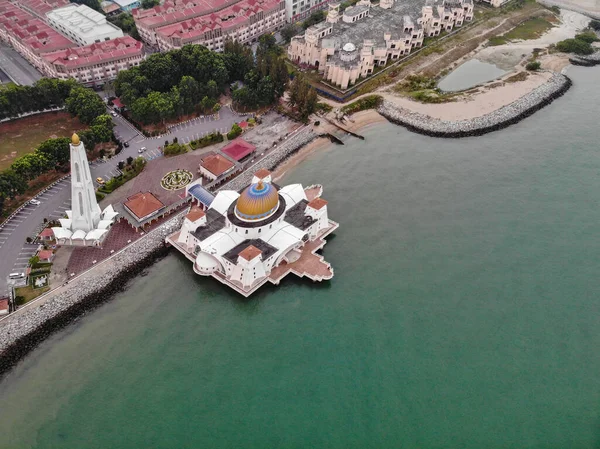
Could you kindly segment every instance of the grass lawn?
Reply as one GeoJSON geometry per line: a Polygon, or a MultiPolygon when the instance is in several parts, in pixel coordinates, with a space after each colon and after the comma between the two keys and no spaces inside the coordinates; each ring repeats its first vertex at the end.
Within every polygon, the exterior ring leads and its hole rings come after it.
{"type": "Polygon", "coordinates": [[[48,291],[51,287],[46,287],[35,289],[30,286],[25,286],[27,287],[15,288],[15,297],[23,297],[19,298],[18,305],[22,305],[34,299],[44,293],[48,291]]]}
{"type": "Polygon", "coordinates": [[[0,170],[7,169],[16,158],[32,151],[42,142],[50,138],[63,137],[70,137],[74,131],[80,130],[87,127],[81,124],[77,118],[73,118],[68,112],[52,112],[50,113],[40,114],[11,121],[0,124],[0,170]]]}
{"type": "Polygon", "coordinates": [[[521,40],[530,40],[539,38],[546,32],[553,27],[550,17],[537,17],[525,21],[509,32],[501,36],[492,37],[489,41],[489,45],[493,46],[506,44],[510,41],[521,40]]]}

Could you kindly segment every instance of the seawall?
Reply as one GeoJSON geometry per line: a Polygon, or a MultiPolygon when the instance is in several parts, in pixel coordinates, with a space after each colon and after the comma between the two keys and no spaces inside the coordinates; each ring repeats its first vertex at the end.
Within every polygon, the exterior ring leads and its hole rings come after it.
{"type": "Polygon", "coordinates": [[[574,56],[569,58],[569,62],[574,65],[579,66],[591,67],[593,66],[600,65],[600,50],[590,55],[580,56],[574,56]]]}
{"type": "Polygon", "coordinates": [[[433,137],[448,138],[458,138],[478,136],[503,129],[520,121],[546,106],[566,93],[572,85],[571,79],[562,74],[555,73],[548,81],[517,100],[495,111],[473,119],[454,121],[444,121],[398,107],[386,99],[377,111],[391,122],[404,127],[413,132],[433,137]]]}
{"type": "Polygon", "coordinates": [[[8,371],[47,337],[68,325],[81,316],[112,298],[115,294],[124,290],[128,281],[142,272],[157,260],[167,254],[168,250],[164,242],[165,237],[180,227],[181,215],[173,218],[135,242],[113,257],[102,262],[89,271],[74,279],[64,286],[51,293],[41,304],[33,304],[18,310],[0,322],[0,377],[8,371]]]}

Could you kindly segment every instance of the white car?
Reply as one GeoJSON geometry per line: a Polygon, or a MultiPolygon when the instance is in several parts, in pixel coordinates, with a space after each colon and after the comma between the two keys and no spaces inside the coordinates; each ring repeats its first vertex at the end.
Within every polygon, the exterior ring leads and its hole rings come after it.
{"type": "Polygon", "coordinates": [[[40,200],[32,199],[28,202],[31,204],[37,206],[41,204],[40,200]]]}
{"type": "Polygon", "coordinates": [[[139,153],[141,154],[142,153],[146,151],[146,147],[143,147],[139,149],[138,152],[139,153]]]}
{"type": "Polygon", "coordinates": [[[117,113],[115,111],[111,111],[111,115],[114,117],[117,117],[117,113]]]}

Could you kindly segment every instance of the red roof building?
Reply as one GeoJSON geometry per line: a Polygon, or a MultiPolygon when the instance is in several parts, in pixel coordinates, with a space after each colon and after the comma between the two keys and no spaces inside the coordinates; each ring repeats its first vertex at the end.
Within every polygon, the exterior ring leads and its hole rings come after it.
{"type": "Polygon", "coordinates": [[[241,138],[237,138],[230,143],[221,150],[222,152],[237,161],[239,161],[252,153],[256,150],[255,146],[247,142],[241,138]]]}
{"type": "Polygon", "coordinates": [[[229,37],[242,43],[249,42],[263,34],[277,30],[285,26],[285,0],[167,0],[162,4],[147,10],[137,9],[132,12],[139,33],[146,43],[158,46],[163,51],[181,47],[187,44],[201,44],[214,51],[222,51],[225,39],[229,37]]]}
{"type": "Polygon", "coordinates": [[[126,202],[123,204],[128,211],[140,222],[158,214],[159,211],[166,206],[150,192],[140,192],[128,198],[126,202]]]}
{"type": "Polygon", "coordinates": [[[125,107],[123,103],[121,102],[120,98],[115,98],[113,101],[113,106],[119,108],[123,108],[125,107]]]}
{"type": "Polygon", "coordinates": [[[69,0],[17,0],[13,2],[24,10],[31,14],[36,16],[46,22],[46,13],[55,9],[65,6],[69,5],[69,0]]]}
{"type": "Polygon", "coordinates": [[[9,305],[8,298],[3,298],[1,299],[0,300],[0,315],[5,315],[9,313],[9,305]]]}
{"type": "Polygon", "coordinates": [[[130,36],[125,36],[114,39],[76,48],[70,48],[63,50],[44,54],[42,59],[45,66],[45,72],[50,76],[62,79],[73,78],[82,83],[103,81],[115,78],[119,72],[138,65],[143,60],[143,44],[130,36]]]}
{"type": "Polygon", "coordinates": [[[213,154],[205,157],[202,161],[200,165],[200,172],[202,176],[209,180],[213,180],[233,170],[235,164],[223,156],[219,154],[213,154]]]}
{"type": "Polygon", "coordinates": [[[54,253],[50,250],[40,250],[37,255],[39,258],[40,262],[45,262],[43,263],[51,262],[53,262],[52,261],[54,257],[54,253]]]}
{"type": "Polygon", "coordinates": [[[18,6],[5,0],[0,0],[0,39],[7,42],[35,67],[46,75],[51,76],[47,72],[41,57],[45,53],[52,52],[74,47],[77,45],[59,33],[48,25],[43,21],[18,6]]]}
{"type": "Polygon", "coordinates": [[[39,234],[39,238],[42,240],[51,240],[54,238],[54,234],[51,228],[46,228],[39,234]]]}

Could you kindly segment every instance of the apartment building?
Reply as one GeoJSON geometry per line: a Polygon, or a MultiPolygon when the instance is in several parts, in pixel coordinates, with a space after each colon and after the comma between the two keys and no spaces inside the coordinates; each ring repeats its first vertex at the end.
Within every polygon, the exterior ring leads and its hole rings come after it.
{"type": "Polygon", "coordinates": [[[0,0],[0,39],[9,44],[37,69],[43,71],[42,55],[45,53],[62,50],[74,47],[77,45],[71,41],[37,17],[16,5],[6,0],[0,0]]]}
{"type": "Polygon", "coordinates": [[[44,54],[42,58],[44,68],[43,73],[49,77],[64,79],[73,78],[83,84],[100,84],[115,79],[119,72],[138,65],[143,59],[143,44],[129,36],[118,38],[82,47],[72,48],[44,54]]]}
{"type": "Polygon", "coordinates": [[[149,10],[134,10],[134,18],[139,32],[144,41],[164,51],[181,47],[187,44],[201,44],[214,51],[222,51],[225,40],[229,38],[243,43],[256,41],[260,35],[278,30],[285,25],[285,0],[232,0],[206,2],[195,0],[193,4],[182,1],[168,1],[149,10]]]}

